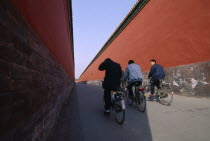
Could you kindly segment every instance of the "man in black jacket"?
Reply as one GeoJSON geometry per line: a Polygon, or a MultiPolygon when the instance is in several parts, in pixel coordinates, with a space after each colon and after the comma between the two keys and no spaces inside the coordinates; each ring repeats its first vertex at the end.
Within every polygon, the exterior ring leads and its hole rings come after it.
{"type": "Polygon", "coordinates": [[[160,65],[156,64],[156,60],[154,59],[153,59],[149,61],[151,62],[150,63],[152,66],[150,70],[150,72],[148,76],[149,80],[150,78],[151,86],[150,84],[151,88],[151,93],[150,97],[153,96],[154,96],[154,87],[157,86],[155,87],[160,88],[160,81],[164,79],[165,77],[165,73],[163,67],[160,65]]]}
{"type": "Polygon", "coordinates": [[[120,64],[117,63],[113,61],[109,58],[108,58],[104,60],[105,61],[101,63],[98,69],[101,71],[105,71],[103,70],[107,71],[105,72],[105,76],[103,84],[102,84],[104,89],[104,93],[105,107],[105,113],[110,113],[111,99],[111,90],[114,90],[119,88],[120,86],[120,80],[122,76],[122,72],[120,64]]]}

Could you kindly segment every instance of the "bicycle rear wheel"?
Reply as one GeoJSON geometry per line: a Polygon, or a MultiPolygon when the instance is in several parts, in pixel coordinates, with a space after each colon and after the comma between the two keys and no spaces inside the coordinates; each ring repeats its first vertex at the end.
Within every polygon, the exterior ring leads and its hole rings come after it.
{"type": "Polygon", "coordinates": [[[133,105],[133,97],[130,96],[128,91],[126,91],[126,100],[128,105],[133,105]]]}
{"type": "Polygon", "coordinates": [[[136,104],[138,108],[141,112],[144,112],[146,108],[146,99],[143,92],[142,91],[138,91],[140,92],[136,95],[135,101],[136,99],[136,104]]]}
{"type": "Polygon", "coordinates": [[[123,99],[121,100],[115,101],[113,107],[114,115],[117,123],[121,125],[121,123],[122,125],[125,119],[125,103],[123,99]]]}
{"type": "Polygon", "coordinates": [[[161,89],[158,90],[158,94],[160,102],[161,103],[164,105],[170,106],[172,102],[173,98],[173,92],[171,88],[167,85],[163,85],[162,84],[161,89]]]}

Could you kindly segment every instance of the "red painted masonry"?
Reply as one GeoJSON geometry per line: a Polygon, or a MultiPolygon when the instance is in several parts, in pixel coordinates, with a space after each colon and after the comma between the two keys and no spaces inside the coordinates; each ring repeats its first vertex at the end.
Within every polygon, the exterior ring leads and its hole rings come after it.
{"type": "Polygon", "coordinates": [[[158,61],[156,62],[161,64],[165,67],[171,67],[199,62],[208,61],[210,60],[210,14],[210,4],[208,0],[197,1],[197,0],[172,1],[168,0],[163,0],[159,1],[155,0],[150,0],[146,5],[136,16],[129,24],[108,47],[99,57],[84,73],[80,78],[80,81],[86,81],[100,79],[104,77],[104,73],[97,70],[99,65],[105,58],[109,57],[120,64],[124,70],[126,66],[129,59],[134,59],[137,64],[141,65],[143,71],[148,71],[150,68],[149,60],[154,58],[158,61]]]}
{"type": "Polygon", "coordinates": [[[72,32],[69,28],[68,14],[67,5],[67,1],[65,0],[13,0],[13,3],[25,18],[30,25],[34,31],[45,45],[55,57],[57,61],[61,64],[68,73],[71,78],[74,78],[74,66],[73,51],[72,42],[70,36],[72,32]]]}

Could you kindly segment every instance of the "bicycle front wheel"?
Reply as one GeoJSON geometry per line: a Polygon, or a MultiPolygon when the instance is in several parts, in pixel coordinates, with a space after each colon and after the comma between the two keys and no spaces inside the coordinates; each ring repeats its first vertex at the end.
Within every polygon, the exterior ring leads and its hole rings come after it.
{"type": "Polygon", "coordinates": [[[161,89],[158,90],[158,94],[160,102],[161,103],[164,105],[170,106],[172,102],[173,98],[173,92],[171,88],[167,85],[163,85],[162,84],[161,89]]]}
{"type": "Polygon", "coordinates": [[[145,92],[144,96],[145,94],[145,98],[146,100],[150,100],[149,97],[149,96],[151,93],[150,85],[146,85],[144,88],[144,94],[145,92]]]}
{"type": "Polygon", "coordinates": [[[125,119],[125,103],[123,99],[122,100],[116,101],[115,101],[113,109],[115,118],[117,123],[121,125],[121,123],[122,125],[125,119]]]}

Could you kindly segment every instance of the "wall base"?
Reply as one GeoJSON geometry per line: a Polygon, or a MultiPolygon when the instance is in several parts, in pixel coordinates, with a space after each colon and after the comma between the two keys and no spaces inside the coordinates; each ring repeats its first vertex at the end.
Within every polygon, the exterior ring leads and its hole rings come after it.
{"type": "MultiPolygon", "coordinates": [[[[168,68],[165,69],[166,75],[165,81],[170,84],[174,93],[180,95],[188,96],[201,97],[210,97],[210,61],[206,61],[208,62],[203,62],[186,65],[168,68]]],[[[87,84],[100,85],[102,80],[100,79],[101,80],[88,81],[87,84]]],[[[144,80],[143,85],[145,85],[149,83],[149,82],[148,78],[147,80],[148,72],[144,72],[144,80]]]]}

